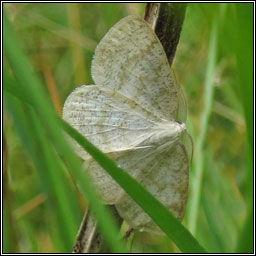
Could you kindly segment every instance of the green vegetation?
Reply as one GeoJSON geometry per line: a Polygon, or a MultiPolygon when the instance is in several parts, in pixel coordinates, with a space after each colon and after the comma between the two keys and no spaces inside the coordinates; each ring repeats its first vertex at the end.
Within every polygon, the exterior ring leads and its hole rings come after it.
{"type": "MultiPolygon", "coordinates": [[[[95,4],[9,3],[4,5],[8,17],[16,34],[16,39],[9,24],[4,20],[4,132],[5,139],[4,163],[4,252],[70,252],[85,208],[84,199],[91,206],[101,225],[102,231],[114,253],[127,250],[118,238],[118,232],[110,215],[99,202],[94,190],[80,169],[81,162],[72,153],[63,138],[60,122],[54,110],[60,115],[63,103],[68,94],[79,85],[93,83],[90,74],[90,65],[94,48],[110,27],[127,14],[136,14],[143,16],[145,4],[95,4]],[[33,67],[35,74],[31,71],[30,65],[17,46],[20,45],[33,67]]],[[[147,207],[147,202],[157,204],[144,190],[134,185],[132,179],[127,182],[124,174],[118,175],[113,164],[98,153],[98,158],[127,191],[136,195],[136,191],[140,191],[137,201],[165,231],[175,244],[167,237],[135,233],[130,247],[133,252],[188,252],[203,251],[197,242],[208,252],[252,252],[253,226],[253,160],[252,155],[253,125],[253,4],[190,4],[187,9],[185,20],[173,67],[178,81],[182,86],[186,96],[188,108],[188,127],[194,140],[195,151],[191,173],[189,199],[185,218],[183,222],[185,229],[160,207],[147,207]],[[157,216],[158,210],[167,217],[157,216]],[[194,239],[187,231],[193,233],[194,239]]],[[[88,143],[66,127],[88,150],[88,143]]]]}

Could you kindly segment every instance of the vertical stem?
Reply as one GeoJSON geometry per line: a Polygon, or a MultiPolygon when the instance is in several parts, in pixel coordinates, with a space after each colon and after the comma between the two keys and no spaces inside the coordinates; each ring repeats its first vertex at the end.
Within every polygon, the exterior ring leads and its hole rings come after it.
{"type": "MultiPolygon", "coordinates": [[[[83,48],[82,48],[80,43],[70,40],[70,45],[74,70],[75,85],[78,86],[82,84],[86,81],[86,76],[87,78],[86,72],[87,68],[83,57],[83,48]]],[[[81,24],[80,19],[79,7],[77,3],[68,3],[66,8],[67,12],[67,16],[70,28],[74,31],[78,33],[81,33],[81,27],[80,29],[81,24]]]]}
{"type": "Polygon", "coordinates": [[[207,64],[205,82],[204,105],[200,120],[200,126],[199,130],[200,132],[197,140],[195,144],[195,159],[196,159],[193,172],[191,174],[191,186],[192,190],[191,197],[191,208],[189,213],[188,222],[189,229],[193,235],[196,233],[197,222],[199,207],[199,203],[200,199],[204,166],[203,148],[206,137],[209,122],[211,113],[212,105],[214,94],[214,79],[216,66],[217,46],[217,40],[218,30],[217,17],[213,22],[210,39],[208,60],[207,64]]]}
{"type": "MultiPolygon", "coordinates": [[[[102,235],[99,230],[97,221],[89,210],[85,212],[84,216],[77,235],[75,243],[73,247],[72,253],[108,253],[110,252],[108,248],[107,247],[102,235]]],[[[111,211],[113,216],[116,221],[119,228],[120,228],[123,220],[119,215],[115,207],[116,206],[108,206],[111,211]]]]}
{"type": "Polygon", "coordinates": [[[182,27],[184,21],[186,8],[187,4],[181,3],[147,3],[144,19],[150,24],[152,28],[155,32],[163,46],[171,67],[173,61],[176,50],[179,40],[182,27]]]}

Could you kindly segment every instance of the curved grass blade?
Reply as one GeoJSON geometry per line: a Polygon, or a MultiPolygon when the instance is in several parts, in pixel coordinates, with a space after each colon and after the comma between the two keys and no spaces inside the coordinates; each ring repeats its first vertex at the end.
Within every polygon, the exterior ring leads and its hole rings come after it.
{"type": "MultiPolygon", "coordinates": [[[[15,84],[24,95],[23,99],[28,99],[32,107],[37,111],[38,117],[45,126],[53,144],[58,152],[69,164],[70,170],[77,180],[84,198],[88,199],[91,208],[99,222],[103,234],[110,247],[113,252],[127,252],[124,246],[118,238],[118,230],[109,212],[99,202],[99,200],[92,186],[81,170],[80,162],[71,150],[63,138],[62,130],[56,118],[56,114],[40,83],[34,74],[31,66],[26,59],[17,43],[13,30],[4,12],[3,18],[4,44],[4,49],[10,63],[16,79],[15,84]]],[[[20,95],[14,95],[18,97],[20,95]]]]}

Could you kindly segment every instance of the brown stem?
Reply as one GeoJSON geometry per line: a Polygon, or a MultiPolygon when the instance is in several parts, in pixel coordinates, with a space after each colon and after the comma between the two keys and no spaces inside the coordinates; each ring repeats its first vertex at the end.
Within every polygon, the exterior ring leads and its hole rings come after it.
{"type": "MultiPolygon", "coordinates": [[[[80,226],[75,243],[73,247],[72,253],[106,253],[110,252],[106,245],[101,233],[99,232],[97,222],[90,211],[87,211],[84,216],[82,222],[80,226]]],[[[115,207],[116,206],[108,206],[111,212],[119,227],[120,228],[123,220],[118,213],[115,207]]]]}
{"type": "Polygon", "coordinates": [[[164,49],[171,66],[175,55],[176,49],[178,44],[183,23],[187,4],[183,3],[147,3],[144,19],[150,24],[152,28],[155,32],[163,46],[164,49]]]}

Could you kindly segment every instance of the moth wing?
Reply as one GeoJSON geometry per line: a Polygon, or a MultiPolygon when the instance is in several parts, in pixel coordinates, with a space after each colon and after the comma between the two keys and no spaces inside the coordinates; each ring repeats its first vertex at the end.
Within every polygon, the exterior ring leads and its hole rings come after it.
{"type": "MultiPolygon", "coordinates": [[[[132,100],[127,98],[112,90],[101,86],[85,86],[85,85],[77,88],[69,95],[64,104],[63,111],[63,119],[66,121],[92,143],[99,148],[105,153],[126,149],[133,148],[143,140],[150,129],[154,126],[154,122],[150,121],[151,113],[144,110],[132,100]]],[[[78,155],[83,159],[87,159],[88,155],[84,149],[77,143],[71,139],[71,144],[78,155]]]]}
{"type": "MultiPolygon", "coordinates": [[[[188,159],[186,151],[183,144],[177,142],[167,151],[159,154],[155,154],[151,161],[147,163],[141,171],[137,178],[141,185],[160,201],[163,205],[169,209],[176,218],[182,219],[185,213],[185,210],[188,193],[188,183],[189,179],[188,166],[188,159]]],[[[115,205],[121,217],[125,219],[130,226],[137,229],[150,232],[161,233],[161,231],[146,213],[125,193],[118,203],[115,205]]]]}
{"type": "Polygon", "coordinates": [[[178,93],[179,89],[174,84],[171,73],[171,69],[163,48],[158,38],[148,24],[141,18],[134,16],[127,16],[114,25],[104,37],[96,48],[94,57],[92,63],[92,76],[96,84],[99,84],[108,87],[134,101],[144,109],[149,111],[154,115],[156,119],[172,120],[176,120],[178,109],[178,93]]]}
{"type": "MultiPolygon", "coordinates": [[[[118,203],[123,196],[125,192],[115,180],[113,180],[111,176],[94,160],[91,158],[85,162],[84,167],[87,173],[91,179],[101,199],[104,204],[114,204],[118,203]]],[[[135,179],[140,173],[151,161],[152,155],[155,152],[150,148],[146,148],[144,149],[138,148],[116,152],[112,152],[107,154],[109,157],[115,161],[117,165],[124,169],[130,175],[135,179]]]]}

